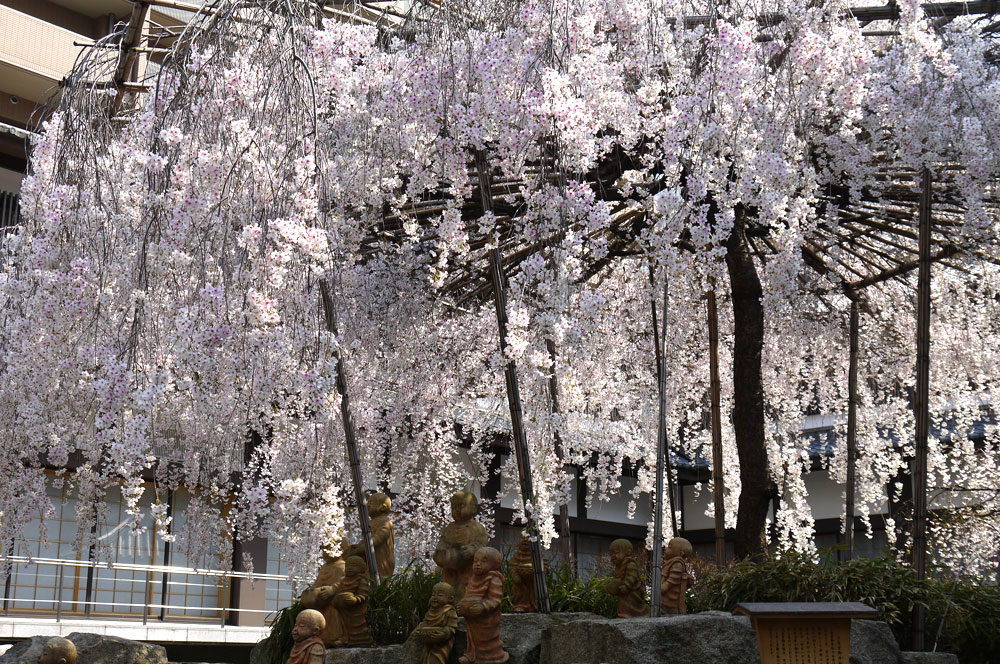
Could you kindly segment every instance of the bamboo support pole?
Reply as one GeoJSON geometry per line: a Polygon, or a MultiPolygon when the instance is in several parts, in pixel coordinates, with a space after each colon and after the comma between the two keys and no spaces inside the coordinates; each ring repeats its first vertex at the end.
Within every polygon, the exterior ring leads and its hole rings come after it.
{"type": "MultiPolygon", "coordinates": [[[[356,431],[352,416],[344,357],[339,347],[335,346],[334,351],[337,371],[336,386],[341,398],[341,412],[350,469],[362,535],[362,539],[365,549],[371,582],[374,586],[378,586],[380,581],[374,551],[370,521],[360,467],[356,431]]],[[[337,314],[333,294],[327,280],[321,280],[320,285],[326,328],[331,333],[337,336],[337,314]]]]}
{"type": "MultiPolygon", "coordinates": [[[[653,547],[652,591],[651,616],[659,618],[661,611],[663,535],[662,530],[664,499],[664,475],[671,473],[667,456],[666,433],[666,377],[665,344],[666,317],[668,308],[669,296],[668,282],[665,275],[663,287],[663,323],[657,346],[659,350],[657,359],[658,395],[658,407],[659,411],[656,462],[656,488],[653,547]]],[[[670,507],[674,532],[676,536],[676,515],[673,506],[672,481],[670,491],[670,507]]],[[[656,335],[655,301],[653,305],[654,335],[656,335]]]]}
{"type": "MultiPolygon", "coordinates": [[[[575,570],[575,553],[572,549],[570,524],[568,510],[568,505],[562,503],[559,507],[559,521],[561,548],[564,561],[575,570]]],[[[559,415],[559,403],[558,378],[556,368],[557,352],[555,341],[550,338],[546,338],[546,347],[552,366],[548,381],[549,385],[551,413],[554,417],[559,415]]],[[[564,461],[564,453],[562,447],[561,438],[557,427],[553,433],[555,453],[562,464],[564,461]]]]}
{"type": "Polygon", "coordinates": [[[723,460],[721,434],[721,388],[718,353],[718,316],[715,292],[713,290],[708,292],[708,317],[710,356],[710,388],[712,435],[712,458],[715,539],[716,551],[716,562],[720,567],[726,563],[725,529],[724,481],[722,469],[723,460]]]}
{"type": "MultiPolygon", "coordinates": [[[[515,361],[507,355],[507,327],[506,286],[502,260],[499,249],[495,247],[490,251],[490,270],[495,299],[495,305],[501,353],[504,355],[504,366],[506,389],[511,417],[512,438],[518,469],[522,500],[528,521],[527,528],[529,533],[536,601],[540,613],[550,613],[550,604],[543,566],[542,550],[538,531],[535,498],[528,451],[515,361]]],[[[484,211],[492,211],[492,198],[487,161],[483,154],[477,156],[477,168],[481,195],[484,211]]]]}
{"type": "MultiPolygon", "coordinates": [[[[913,566],[918,580],[926,579],[927,474],[927,454],[929,423],[929,368],[931,281],[931,177],[929,168],[925,167],[921,174],[921,192],[919,202],[919,256],[917,312],[917,343],[915,421],[915,455],[912,487],[913,517],[913,566]]],[[[919,604],[915,608],[913,650],[923,650],[925,639],[925,608],[919,604]]]]}
{"type": "Polygon", "coordinates": [[[857,385],[858,361],[859,305],[856,296],[851,299],[849,341],[848,411],[847,428],[847,454],[845,522],[846,556],[848,561],[854,558],[854,524],[857,444],[856,440],[857,418],[857,385]]]}

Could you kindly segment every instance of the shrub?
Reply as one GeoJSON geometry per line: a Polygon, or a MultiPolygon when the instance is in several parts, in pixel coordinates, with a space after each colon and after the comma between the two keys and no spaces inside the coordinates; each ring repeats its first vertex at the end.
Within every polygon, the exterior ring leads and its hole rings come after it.
{"type": "Polygon", "coordinates": [[[933,646],[940,626],[941,632],[937,650],[956,653],[963,664],[1000,664],[1000,597],[1000,588],[967,581],[957,582],[945,577],[946,570],[936,568],[934,577],[918,582],[910,568],[890,556],[868,559],[862,558],[839,564],[826,560],[818,564],[809,556],[784,552],[780,557],[757,562],[739,562],[723,568],[704,567],[688,597],[689,610],[693,612],[715,609],[729,611],[738,602],[797,601],[861,601],[878,610],[879,618],[889,624],[904,650],[912,643],[912,611],[919,603],[926,607],[926,642],[928,649],[933,646]]]}

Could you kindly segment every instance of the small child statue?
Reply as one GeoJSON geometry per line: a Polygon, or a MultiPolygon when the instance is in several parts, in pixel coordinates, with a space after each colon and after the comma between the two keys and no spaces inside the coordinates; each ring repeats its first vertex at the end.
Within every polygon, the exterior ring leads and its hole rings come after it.
{"type": "Polygon", "coordinates": [[[487,545],[488,537],[485,528],[473,519],[478,510],[478,500],[472,492],[461,491],[454,494],[451,500],[451,510],[454,521],[446,526],[443,531],[433,556],[434,561],[442,570],[442,580],[455,588],[455,602],[461,601],[465,594],[465,589],[472,572],[473,559],[478,549],[487,545]]]}
{"type": "Polygon", "coordinates": [[[338,610],[343,622],[344,633],[337,645],[351,647],[372,645],[372,637],[366,621],[367,599],[370,592],[370,583],[368,577],[368,566],[364,559],[358,556],[349,556],[345,562],[345,575],[339,586],[337,594],[333,597],[333,605],[338,610]]]}
{"type": "Polygon", "coordinates": [[[682,615],[686,614],[686,591],[693,579],[687,571],[686,558],[691,555],[693,550],[690,542],[684,538],[674,537],[669,541],[664,553],[664,559],[661,578],[661,612],[665,615],[669,614],[682,615]]]}
{"type": "MultiPolygon", "coordinates": [[[[374,493],[368,497],[367,502],[377,570],[381,578],[386,578],[394,574],[395,562],[394,527],[390,514],[392,502],[389,496],[383,493],[374,493]]],[[[345,558],[354,555],[366,557],[364,542],[351,545],[345,553],[345,558]]]]}
{"type": "Polygon", "coordinates": [[[77,657],[77,650],[72,641],[62,637],[53,637],[48,640],[43,647],[42,652],[38,660],[38,664],[75,664],[77,657]]]}
{"type": "Polygon", "coordinates": [[[614,577],[605,583],[605,592],[618,597],[618,618],[627,618],[645,616],[649,616],[649,607],[644,596],[644,584],[633,556],[633,546],[627,539],[617,539],[610,544],[610,553],[611,561],[615,566],[614,577]]]}
{"type": "Polygon", "coordinates": [[[465,596],[458,606],[458,613],[466,618],[467,642],[467,651],[459,660],[460,664],[501,664],[509,659],[509,654],[504,650],[499,634],[504,579],[499,570],[501,563],[501,553],[493,547],[483,546],[476,551],[472,565],[472,577],[468,584],[465,596]]]}
{"type": "MultiPolygon", "coordinates": [[[[516,552],[509,562],[509,568],[513,586],[513,612],[534,612],[538,610],[537,605],[533,571],[533,563],[529,539],[523,532],[520,537],[518,548],[516,552]]],[[[543,572],[546,566],[546,562],[543,557],[543,572]]]]}
{"type": "Polygon", "coordinates": [[[293,626],[292,635],[294,644],[286,664],[324,664],[326,648],[320,635],[325,626],[325,619],[322,613],[313,609],[304,609],[299,613],[293,626]]]}
{"type": "Polygon", "coordinates": [[[414,630],[413,636],[424,643],[421,664],[446,664],[454,643],[455,634],[458,624],[458,616],[456,610],[452,604],[454,597],[454,589],[447,583],[439,582],[433,588],[430,600],[430,608],[423,620],[414,630]]]}

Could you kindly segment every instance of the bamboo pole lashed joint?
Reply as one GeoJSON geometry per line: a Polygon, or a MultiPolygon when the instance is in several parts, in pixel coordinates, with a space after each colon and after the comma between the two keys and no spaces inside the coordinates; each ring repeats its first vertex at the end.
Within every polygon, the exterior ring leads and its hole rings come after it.
{"type": "MultiPolygon", "coordinates": [[[[357,443],[356,431],[351,410],[345,363],[342,351],[335,345],[333,350],[337,368],[336,386],[341,398],[341,413],[347,451],[362,537],[371,581],[374,586],[378,586],[380,581],[374,550],[370,521],[364,489],[357,443]]],[[[327,280],[320,280],[320,287],[326,327],[327,331],[336,336],[338,332],[337,327],[337,313],[333,293],[327,280]]]]}
{"type": "MultiPolygon", "coordinates": [[[[526,514],[532,560],[534,585],[538,610],[543,613],[551,612],[544,571],[541,545],[537,523],[537,505],[534,492],[516,368],[515,360],[508,356],[507,331],[506,286],[502,260],[499,248],[495,246],[490,252],[490,271],[494,294],[500,349],[503,356],[506,390],[511,418],[512,439],[517,463],[522,501],[526,514]]],[[[492,194],[487,159],[481,152],[477,157],[477,168],[483,212],[492,212],[492,194]]]]}
{"type": "MultiPolygon", "coordinates": [[[[915,454],[912,485],[913,519],[913,567],[918,580],[926,579],[927,471],[927,453],[929,426],[929,373],[931,278],[931,176],[929,168],[925,167],[921,173],[921,189],[918,212],[919,232],[918,237],[919,257],[917,307],[917,339],[915,417],[915,454]]],[[[914,611],[913,650],[923,650],[925,639],[925,612],[922,604],[917,604],[914,611]]]]}
{"type": "Polygon", "coordinates": [[[721,388],[718,352],[719,337],[718,332],[718,316],[715,292],[711,289],[707,296],[707,301],[710,355],[710,391],[712,434],[712,464],[716,560],[718,565],[723,566],[726,560],[723,460],[721,434],[721,388]]]}

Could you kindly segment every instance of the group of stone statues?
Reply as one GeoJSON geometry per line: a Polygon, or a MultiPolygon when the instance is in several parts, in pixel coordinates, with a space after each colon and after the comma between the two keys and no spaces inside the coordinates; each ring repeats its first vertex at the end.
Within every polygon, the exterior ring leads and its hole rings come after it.
{"type": "MultiPolygon", "coordinates": [[[[367,602],[370,589],[364,543],[358,543],[347,547],[342,555],[336,558],[326,557],[313,586],[302,593],[300,600],[303,606],[318,613],[324,619],[319,629],[319,637],[327,647],[371,645],[372,638],[366,622],[367,602]]],[[[395,546],[393,524],[390,516],[391,500],[384,492],[370,495],[367,502],[371,523],[376,565],[380,575],[391,576],[395,567],[395,546]]],[[[311,616],[312,624],[317,624],[317,618],[311,616]]]]}
{"type": "MultiPolygon", "coordinates": [[[[441,572],[442,581],[434,586],[427,614],[412,635],[424,645],[421,664],[445,664],[451,651],[460,615],[466,619],[467,651],[460,659],[461,664],[501,664],[509,659],[498,634],[505,581],[500,571],[502,557],[498,549],[488,546],[487,530],[475,520],[479,501],[473,493],[460,490],[450,500],[453,521],[444,528],[432,557],[441,572]]],[[[347,546],[342,557],[326,558],[313,586],[302,593],[301,602],[306,608],[298,614],[293,631],[294,646],[287,664],[320,664],[327,647],[372,645],[372,637],[365,618],[370,586],[363,542],[347,546]]],[[[618,616],[624,618],[649,615],[642,578],[629,540],[619,539],[611,543],[611,559],[615,567],[614,576],[605,583],[605,591],[618,598],[618,616]]],[[[666,550],[662,573],[662,609],[664,614],[686,614],[685,595],[690,580],[685,559],[692,552],[691,543],[682,538],[672,538],[666,550]]],[[[390,497],[378,492],[367,499],[378,574],[389,577],[396,567],[390,497]]],[[[523,534],[510,564],[516,612],[537,611],[530,542],[523,534]]]]}
{"type": "MultiPolygon", "coordinates": [[[[606,592],[618,598],[617,614],[619,618],[643,617],[649,615],[649,606],[645,598],[644,581],[634,557],[632,544],[628,540],[619,539],[612,542],[610,546],[610,558],[615,567],[613,577],[606,582],[604,588],[606,592]]],[[[692,554],[692,545],[687,539],[676,537],[670,540],[665,550],[661,576],[661,614],[666,615],[679,615],[686,614],[686,592],[692,578],[687,569],[686,558],[692,554]]]]}

